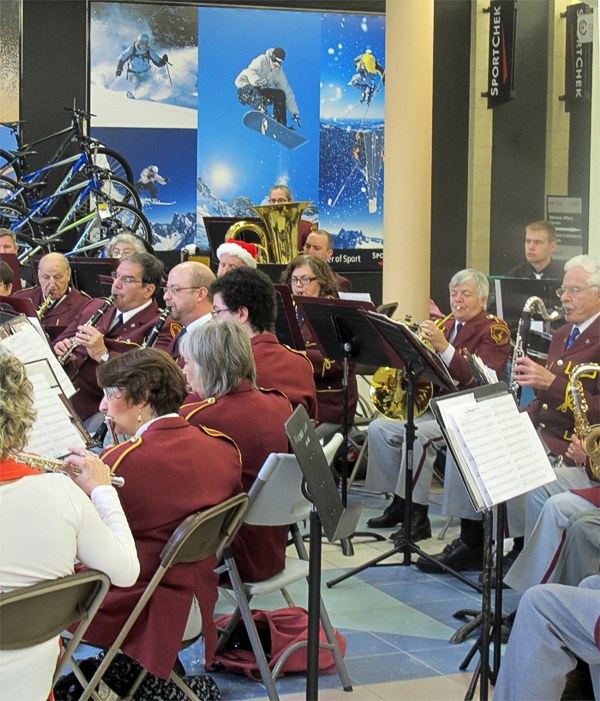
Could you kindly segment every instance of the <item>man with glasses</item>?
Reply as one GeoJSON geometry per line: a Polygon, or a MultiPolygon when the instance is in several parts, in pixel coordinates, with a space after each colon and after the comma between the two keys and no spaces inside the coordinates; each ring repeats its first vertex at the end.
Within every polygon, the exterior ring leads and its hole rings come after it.
{"type": "Polygon", "coordinates": [[[305,354],[291,349],[279,343],[277,336],[273,333],[276,316],[276,304],[275,291],[272,283],[266,274],[248,267],[238,268],[219,278],[211,285],[210,292],[213,297],[213,319],[220,321],[230,319],[242,324],[249,334],[257,372],[256,385],[265,389],[276,389],[286,394],[294,409],[301,403],[311,418],[317,420],[317,398],[312,365],[305,354]]]}
{"type": "Polygon", "coordinates": [[[174,266],[169,273],[167,284],[164,290],[164,300],[170,311],[170,319],[178,324],[178,329],[174,335],[176,325],[172,323],[170,328],[173,339],[166,350],[176,361],[183,368],[183,361],[179,349],[179,343],[183,335],[211,320],[211,315],[213,304],[209,289],[216,278],[213,272],[204,264],[196,261],[187,261],[174,266]]]}
{"type": "Polygon", "coordinates": [[[241,71],[235,80],[235,84],[238,89],[238,98],[240,103],[267,114],[269,105],[273,104],[273,118],[287,128],[287,110],[291,113],[294,120],[299,128],[301,124],[298,105],[293,91],[283,70],[282,65],[286,57],[285,49],[279,47],[275,47],[256,57],[247,68],[241,71]]]}
{"type": "MultiPolygon", "coordinates": [[[[54,348],[56,354],[61,357],[75,341],[77,347],[64,369],[79,391],[71,398],[74,408],[92,434],[102,421],[102,415],[98,413],[98,407],[103,395],[96,379],[96,369],[100,363],[107,362],[110,358],[136,347],[140,347],[160,317],[155,296],[160,287],[164,264],[154,256],[147,253],[137,253],[121,261],[116,272],[112,273],[113,281],[111,292],[116,298],[94,328],[86,324],[103,303],[104,299],[93,299],[81,309],[78,315],[58,338],[54,348]]],[[[172,340],[169,329],[163,327],[154,346],[165,350],[172,340]]]]}
{"type": "MultiPolygon", "coordinates": [[[[277,205],[291,203],[295,202],[294,196],[289,186],[281,184],[276,184],[271,189],[269,193],[268,203],[272,205],[277,205]]],[[[310,233],[317,230],[317,223],[306,219],[301,219],[298,228],[298,243],[297,241],[298,252],[302,252],[307,238],[310,233]]]]}
{"type": "Polygon", "coordinates": [[[45,255],[40,259],[37,272],[38,285],[32,288],[28,288],[14,293],[15,298],[29,299],[35,308],[39,310],[40,321],[43,327],[51,341],[57,338],[78,315],[81,309],[90,301],[90,297],[76,289],[71,283],[71,271],[68,259],[61,253],[54,252],[45,255]]]}
{"type": "MultiPolygon", "coordinates": [[[[510,535],[527,539],[541,514],[544,504],[550,496],[572,490],[595,505],[600,505],[600,483],[589,475],[589,460],[583,460],[581,444],[575,433],[573,406],[568,384],[570,373],[579,364],[600,364],[600,263],[590,255],[580,255],[568,260],[564,267],[563,285],[557,290],[564,312],[566,324],[555,332],[551,342],[545,367],[525,356],[514,363],[513,377],[522,387],[534,387],[536,398],[526,409],[538,428],[540,436],[557,465],[554,470],[557,480],[508,503],[510,535]]],[[[596,370],[579,376],[587,405],[586,418],[591,426],[600,422],[600,372],[596,370]]],[[[507,583],[512,584],[509,576],[507,583]]]]}

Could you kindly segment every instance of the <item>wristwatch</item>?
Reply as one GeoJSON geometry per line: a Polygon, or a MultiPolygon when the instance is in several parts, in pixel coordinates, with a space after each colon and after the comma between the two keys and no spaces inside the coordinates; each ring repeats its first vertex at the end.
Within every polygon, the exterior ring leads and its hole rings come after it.
{"type": "Polygon", "coordinates": [[[100,363],[104,363],[108,361],[110,358],[110,353],[111,352],[107,351],[101,355],[99,361],[100,363]]]}

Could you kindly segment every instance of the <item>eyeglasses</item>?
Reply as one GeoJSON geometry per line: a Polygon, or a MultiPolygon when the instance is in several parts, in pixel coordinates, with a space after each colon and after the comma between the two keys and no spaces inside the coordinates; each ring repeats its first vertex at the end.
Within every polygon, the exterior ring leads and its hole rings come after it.
{"type": "Polygon", "coordinates": [[[556,294],[559,298],[565,294],[566,294],[572,297],[576,297],[582,294],[586,290],[591,288],[598,287],[597,285],[589,285],[584,287],[570,286],[566,286],[556,289],[556,294]]]}
{"type": "Polygon", "coordinates": [[[286,198],[270,198],[269,200],[270,204],[280,204],[287,203],[290,201],[286,198]]]}
{"type": "Polygon", "coordinates": [[[219,309],[214,307],[211,313],[211,317],[214,319],[221,313],[228,311],[232,311],[228,308],[223,308],[219,309]]]}
{"type": "Polygon", "coordinates": [[[307,285],[316,280],[317,280],[317,277],[312,277],[305,275],[300,277],[294,276],[290,276],[290,280],[292,284],[298,284],[307,285]]]}
{"type": "Polygon", "coordinates": [[[166,285],[163,291],[171,295],[175,295],[179,294],[183,290],[187,290],[200,289],[200,286],[194,286],[182,287],[175,285],[166,285]]]}
{"type": "Polygon", "coordinates": [[[103,389],[106,399],[110,399],[115,397],[119,398],[124,390],[123,388],[117,387],[107,387],[103,389]]]}
{"type": "Polygon", "coordinates": [[[124,285],[132,285],[136,283],[143,283],[143,281],[135,279],[133,276],[126,275],[124,276],[117,273],[113,271],[111,274],[113,281],[120,281],[124,285]]]}

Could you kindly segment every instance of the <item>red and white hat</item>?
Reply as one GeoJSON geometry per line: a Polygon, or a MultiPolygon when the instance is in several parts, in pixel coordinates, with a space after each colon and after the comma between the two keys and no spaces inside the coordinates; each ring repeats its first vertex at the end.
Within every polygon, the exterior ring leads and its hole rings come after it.
{"type": "Polygon", "coordinates": [[[256,268],[257,264],[256,260],[258,253],[258,249],[255,244],[230,238],[217,248],[217,257],[220,261],[222,254],[227,254],[235,256],[241,259],[248,267],[256,268]]]}

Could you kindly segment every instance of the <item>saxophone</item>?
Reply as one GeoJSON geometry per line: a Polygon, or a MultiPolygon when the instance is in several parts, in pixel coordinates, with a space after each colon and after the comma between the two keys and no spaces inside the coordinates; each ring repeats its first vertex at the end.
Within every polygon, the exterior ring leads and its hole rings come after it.
{"type": "Polygon", "coordinates": [[[570,392],[573,404],[574,426],[576,434],[580,440],[583,448],[590,460],[590,470],[593,479],[600,481],[600,423],[590,426],[587,416],[588,406],[581,381],[578,377],[585,372],[600,372],[600,365],[596,363],[589,364],[580,364],[574,367],[569,377],[568,391],[570,392]]]}
{"type": "MultiPolygon", "coordinates": [[[[111,294],[96,311],[84,325],[85,326],[95,327],[114,301],[117,295],[111,294]]],[[[64,366],[69,359],[73,354],[78,345],[78,340],[74,337],[70,339],[71,345],[67,351],[60,356],[58,358],[59,363],[64,366]]]]}
{"type": "MultiPolygon", "coordinates": [[[[518,359],[526,355],[527,351],[532,314],[537,310],[541,315],[545,322],[554,321],[560,318],[562,312],[556,309],[549,314],[542,299],[536,296],[532,296],[526,300],[520,317],[510,365],[511,370],[518,359]]],[[[510,385],[510,390],[518,403],[522,389],[516,379],[511,378],[510,385]]]]}
{"type": "Polygon", "coordinates": [[[45,297],[40,305],[36,310],[39,321],[42,321],[50,309],[54,301],[52,297],[53,292],[52,288],[45,297]]]}

